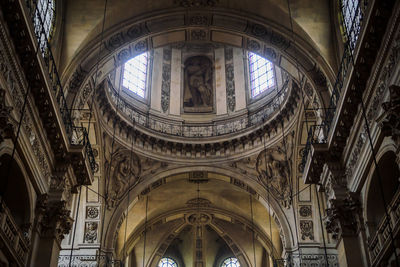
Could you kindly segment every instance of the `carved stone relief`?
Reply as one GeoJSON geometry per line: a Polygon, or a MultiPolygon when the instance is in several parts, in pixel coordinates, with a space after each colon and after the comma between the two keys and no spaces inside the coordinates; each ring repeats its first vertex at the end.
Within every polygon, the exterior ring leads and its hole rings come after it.
{"type": "Polygon", "coordinates": [[[89,219],[98,219],[99,217],[100,212],[99,207],[92,206],[88,206],[87,208],[86,206],[86,218],[89,219]]]}
{"type": "MultiPolygon", "coordinates": [[[[11,96],[12,104],[11,106],[15,108],[18,113],[21,114],[23,105],[24,97],[27,89],[19,81],[24,79],[18,76],[23,73],[15,68],[15,67],[8,59],[5,55],[6,49],[3,42],[0,42],[0,73],[4,78],[11,96]]],[[[22,129],[26,131],[26,136],[28,136],[35,156],[44,177],[50,177],[51,172],[48,158],[45,153],[35,128],[34,127],[32,121],[34,121],[32,114],[35,114],[32,109],[31,104],[27,103],[22,122],[22,129]]],[[[4,133],[8,136],[10,129],[8,123],[6,123],[4,128],[0,127],[0,132],[4,133]]],[[[10,114],[11,110],[4,106],[0,117],[6,116],[7,113],[10,114]]],[[[5,94],[1,96],[4,99],[0,101],[1,105],[4,105],[4,100],[5,94]]],[[[9,123],[13,121],[8,120],[9,123]]],[[[4,34],[3,30],[1,33],[4,34]]]]}
{"type": "Polygon", "coordinates": [[[214,96],[213,79],[213,66],[212,62],[208,57],[204,56],[195,56],[189,58],[185,60],[184,69],[184,94],[183,92],[184,100],[183,106],[185,112],[213,112],[213,100],[214,96]]]}
{"type": "Polygon", "coordinates": [[[163,51],[163,56],[162,73],[161,104],[162,110],[165,114],[169,109],[170,97],[171,74],[171,58],[172,50],[168,48],[164,48],[163,51]]]}
{"type": "Polygon", "coordinates": [[[0,88],[0,144],[7,138],[11,138],[12,135],[14,130],[13,126],[10,122],[10,114],[12,110],[12,107],[10,107],[6,106],[5,99],[5,90],[0,88]]]}
{"type": "Polygon", "coordinates": [[[230,164],[231,167],[236,168],[243,174],[255,176],[258,176],[258,173],[256,168],[257,162],[257,155],[253,155],[253,156],[248,157],[237,161],[230,164]]]}
{"type": "Polygon", "coordinates": [[[304,206],[300,206],[299,211],[300,216],[303,217],[311,217],[312,215],[312,210],[310,205],[306,205],[304,206]]]}
{"type": "Polygon", "coordinates": [[[285,141],[276,147],[267,149],[263,151],[258,155],[256,167],[258,174],[258,180],[280,200],[284,206],[289,207],[291,203],[290,202],[291,160],[293,152],[293,133],[291,133],[285,137],[285,141]]]}
{"type": "MultiPolygon", "coordinates": [[[[110,193],[108,201],[108,206],[113,207],[114,205],[128,188],[128,187],[133,185],[138,182],[141,171],[141,167],[140,160],[137,155],[128,149],[123,149],[119,148],[114,150],[116,152],[109,151],[105,151],[105,174],[110,180],[108,189],[110,193]]],[[[105,142],[110,142],[110,138],[105,138],[105,142]]],[[[109,147],[111,148],[111,143],[109,147]]]]}
{"type": "Polygon", "coordinates": [[[400,145],[400,87],[392,84],[389,88],[390,96],[390,100],[382,104],[385,114],[385,118],[381,125],[382,130],[386,136],[391,136],[394,141],[395,141],[397,145],[400,145]]]}
{"type": "Polygon", "coordinates": [[[186,202],[186,204],[188,207],[195,208],[199,208],[210,207],[211,203],[208,199],[200,198],[195,198],[186,202]]]}
{"type": "Polygon", "coordinates": [[[220,1],[218,0],[175,0],[175,3],[179,4],[180,6],[188,8],[189,7],[211,7],[216,6],[214,5],[220,1]]]}
{"type": "Polygon", "coordinates": [[[69,234],[72,227],[73,221],[70,217],[70,210],[67,209],[67,203],[64,201],[56,201],[50,202],[47,194],[39,195],[36,205],[36,219],[38,223],[39,232],[42,236],[51,237],[55,237],[58,242],[61,242],[65,235],[69,234]]]}
{"type": "MultiPolygon", "coordinates": [[[[388,57],[388,61],[382,69],[382,73],[378,83],[379,85],[372,100],[372,103],[369,108],[366,115],[368,122],[371,125],[375,121],[378,114],[380,105],[382,103],[382,107],[385,113],[389,112],[395,116],[390,118],[393,120],[388,124],[385,124],[389,118],[385,116],[384,120],[379,123],[382,128],[382,131],[387,135],[391,135],[393,125],[399,126],[398,119],[396,122],[396,116],[398,116],[396,112],[398,108],[398,88],[394,87],[392,91],[388,83],[393,74],[396,65],[400,57],[400,37],[396,36],[394,44],[388,57]],[[393,98],[394,102],[388,101],[390,102],[383,103],[382,102],[383,96],[388,87],[391,94],[391,98],[397,94],[397,98],[393,98]]],[[[351,153],[351,156],[346,166],[346,175],[348,180],[352,179],[354,169],[357,164],[362,148],[366,141],[367,134],[365,125],[362,131],[359,135],[355,145],[351,153]]]]}
{"type": "Polygon", "coordinates": [[[227,102],[228,110],[232,112],[235,111],[236,100],[235,97],[235,85],[233,57],[233,48],[225,48],[225,62],[226,82],[226,88],[227,102]]]}
{"type": "Polygon", "coordinates": [[[313,240],[314,240],[313,225],[313,221],[311,220],[300,220],[300,221],[301,239],[304,240],[308,240],[306,239],[313,240]]]}
{"type": "Polygon", "coordinates": [[[327,232],[332,234],[332,237],[336,239],[341,235],[354,236],[356,235],[358,231],[360,226],[358,217],[360,209],[360,204],[357,196],[353,193],[349,193],[345,199],[331,199],[329,203],[330,207],[326,210],[327,214],[325,221],[327,232]]]}
{"type": "Polygon", "coordinates": [[[93,243],[97,240],[98,232],[97,234],[98,226],[98,222],[86,222],[85,225],[85,232],[84,239],[85,243],[93,243]]]}

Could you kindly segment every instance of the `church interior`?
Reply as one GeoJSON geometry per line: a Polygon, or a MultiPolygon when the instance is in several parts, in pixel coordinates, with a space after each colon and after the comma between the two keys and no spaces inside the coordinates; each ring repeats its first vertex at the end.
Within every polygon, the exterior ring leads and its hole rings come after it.
{"type": "Polygon", "coordinates": [[[116,0],[0,0],[0,267],[72,267],[161,267],[400,266],[400,1],[392,0],[116,0]]]}

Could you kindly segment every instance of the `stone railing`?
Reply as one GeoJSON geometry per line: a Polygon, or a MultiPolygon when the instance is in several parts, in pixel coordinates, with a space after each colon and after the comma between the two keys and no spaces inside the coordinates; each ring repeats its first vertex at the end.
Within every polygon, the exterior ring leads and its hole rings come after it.
{"type": "Polygon", "coordinates": [[[123,264],[120,260],[116,260],[111,257],[112,256],[104,255],[71,255],[73,256],[67,255],[62,255],[60,256],[59,257],[58,266],[61,267],[71,266],[80,267],[94,266],[109,267],[118,267],[123,266],[123,264]]]}
{"type": "Polygon", "coordinates": [[[3,242],[9,251],[14,257],[19,266],[25,266],[29,250],[29,241],[25,238],[23,233],[21,229],[17,225],[14,221],[13,217],[11,213],[3,201],[0,208],[0,238],[3,239],[3,242]]]}
{"type": "Polygon", "coordinates": [[[381,258],[383,253],[390,245],[392,241],[390,235],[390,230],[391,228],[393,233],[394,239],[399,232],[400,228],[400,190],[398,190],[396,194],[393,198],[392,201],[388,207],[388,216],[384,216],[384,217],[378,227],[375,235],[369,243],[369,252],[372,265],[376,265],[376,264],[381,258]]]}
{"type": "Polygon", "coordinates": [[[284,82],[284,83],[280,89],[273,98],[259,109],[251,113],[233,118],[216,121],[209,123],[192,123],[164,118],[154,115],[146,113],[136,108],[121,96],[120,98],[117,91],[113,86],[110,80],[107,80],[107,90],[114,105],[117,106],[118,110],[128,117],[137,125],[156,132],[168,135],[178,136],[188,138],[195,138],[221,136],[229,134],[242,132],[251,127],[255,126],[259,126],[266,122],[270,117],[282,107],[290,92],[289,79],[284,82]]]}
{"type": "Polygon", "coordinates": [[[281,266],[300,266],[304,267],[321,266],[327,266],[326,264],[327,262],[329,267],[337,267],[339,266],[338,259],[338,255],[334,254],[318,254],[302,253],[301,255],[301,259],[300,261],[300,256],[299,254],[291,255],[285,260],[284,261],[285,264],[281,266]]]}

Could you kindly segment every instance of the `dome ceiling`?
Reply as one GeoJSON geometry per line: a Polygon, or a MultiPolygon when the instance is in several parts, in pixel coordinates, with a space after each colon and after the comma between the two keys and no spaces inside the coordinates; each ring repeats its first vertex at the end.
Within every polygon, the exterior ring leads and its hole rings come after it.
{"type": "MultiPolygon", "coordinates": [[[[64,11],[65,25],[63,37],[62,62],[64,62],[60,70],[62,74],[73,58],[77,59],[78,52],[98,36],[101,31],[104,6],[104,1],[95,0],[85,1],[72,0],[68,2],[64,11]]],[[[325,60],[334,66],[336,62],[333,56],[333,50],[331,37],[331,23],[330,16],[328,12],[330,3],[326,0],[322,1],[303,0],[301,1],[290,1],[291,12],[294,22],[294,31],[299,37],[313,46],[322,55],[325,60]]],[[[105,31],[106,33],[121,26],[119,25],[133,18],[147,17],[155,14],[159,11],[171,8],[180,8],[179,2],[186,2],[169,0],[167,1],[138,1],[116,0],[107,2],[107,12],[105,24],[105,31]]],[[[288,32],[290,29],[290,20],[286,1],[273,0],[263,1],[255,0],[245,1],[219,0],[213,9],[219,9],[230,10],[248,15],[250,14],[268,21],[284,31],[288,32]]]]}

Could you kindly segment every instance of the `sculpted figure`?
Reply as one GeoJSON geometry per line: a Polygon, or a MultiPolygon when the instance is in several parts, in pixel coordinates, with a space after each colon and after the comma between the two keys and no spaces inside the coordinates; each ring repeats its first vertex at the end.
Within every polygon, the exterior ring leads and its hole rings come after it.
{"type": "Polygon", "coordinates": [[[213,100],[212,79],[212,67],[211,60],[206,57],[202,56],[196,56],[190,58],[186,60],[185,65],[185,74],[184,107],[212,107],[213,100]]]}

